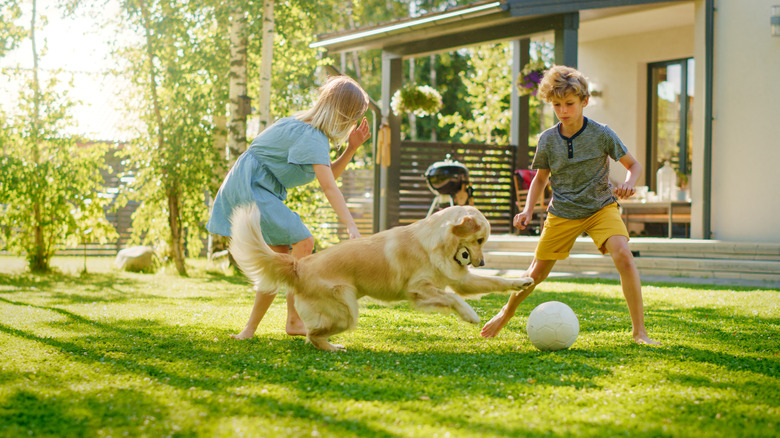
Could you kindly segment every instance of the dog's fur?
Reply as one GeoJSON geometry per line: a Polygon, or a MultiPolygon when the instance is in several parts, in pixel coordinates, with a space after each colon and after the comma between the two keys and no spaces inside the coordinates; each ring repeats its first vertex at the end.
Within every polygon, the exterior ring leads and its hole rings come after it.
{"type": "Polygon", "coordinates": [[[324,350],[343,350],[342,346],[328,343],[329,336],[354,328],[358,318],[357,299],[367,296],[384,301],[410,300],[420,309],[444,311],[453,310],[465,321],[476,324],[480,318],[461,296],[525,289],[534,282],[528,277],[510,279],[477,275],[470,272],[467,265],[484,266],[482,247],[490,234],[490,224],[476,208],[468,206],[452,206],[410,225],[397,227],[366,237],[342,242],[325,250],[297,260],[292,255],[273,252],[263,240],[260,227],[260,213],[254,204],[237,209],[231,219],[232,227],[230,251],[239,267],[252,282],[256,291],[274,294],[278,285],[288,285],[295,293],[295,306],[307,330],[307,339],[317,348],[324,350]],[[455,293],[444,289],[450,287],[455,293]]]}

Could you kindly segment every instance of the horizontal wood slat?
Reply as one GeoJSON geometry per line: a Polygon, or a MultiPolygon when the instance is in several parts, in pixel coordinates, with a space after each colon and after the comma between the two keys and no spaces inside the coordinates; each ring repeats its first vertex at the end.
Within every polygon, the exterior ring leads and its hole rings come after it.
{"type": "Polygon", "coordinates": [[[424,142],[406,141],[401,144],[400,168],[399,175],[400,191],[388,196],[397,196],[399,208],[399,225],[405,225],[424,218],[435,198],[435,194],[428,188],[424,175],[425,171],[433,163],[444,160],[448,155],[468,168],[470,184],[474,191],[474,206],[482,212],[491,224],[491,230],[495,233],[510,233],[513,208],[513,199],[512,172],[514,171],[515,147],[477,144],[457,144],[438,142],[424,142]]]}

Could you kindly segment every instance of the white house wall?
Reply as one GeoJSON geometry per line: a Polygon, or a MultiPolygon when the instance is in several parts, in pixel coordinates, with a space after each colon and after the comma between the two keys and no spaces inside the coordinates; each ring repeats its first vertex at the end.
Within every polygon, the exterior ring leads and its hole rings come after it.
{"type": "MultiPolygon", "coordinates": [[[[616,36],[604,39],[581,43],[578,52],[579,68],[590,80],[597,90],[602,92],[602,96],[594,99],[586,110],[586,116],[610,126],[622,139],[631,153],[644,165],[646,146],[647,65],[652,62],[691,57],[694,51],[693,36],[693,25],[684,27],[672,28],[645,33],[616,36]]],[[[621,166],[612,166],[612,179],[622,181],[625,176],[625,169],[621,166]]],[[[645,175],[641,175],[640,184],[644,184],[645,175]]]]}
{"type": "MultiPolygon", "coordinates": [[[[602,94],[586,111],[586,116],[611,126],[622,138],[633,155],[644,164],[646,147],[647,63],[690,57],[696,59],[693,126],[693,173],[691,181],[694,201],[691,234],[693,238],[711,238],[730,241],[763,241],[780,242],[780,232],[774,224],[780,216],[780,169],[780,122],[776,121],[780,99],[780,37],[771,36],[769,23],[772,5],[780,3],[776,0],[718,0],[715,21],[714,94],[712,152],[711,236],[703,236],[703,206],[705,37],[704,0],[662,9],[623,16],[626,22],[643,18],[656,20],[666,12],[677,15],[672,27],[616,35],[604,34],[603,28],[612,23],[596,20],[582,23],[580,28],[579,67],[602,94]],[[679,19],[680,13],[690,18],[679,19]]],[[[623,166],[613,166],[612,178],[617,181],[624,179],[623,166]]]]}
{"type": "MultiPolygon", "coordinates": [[[[771,6],[780,4],[777,0],[718,0],[715,18],[714,95],[712,149],[712,237],[719,240],[738,241],[780,242],[780,231],[776,225],[780,214],[780,125],[780,36],[771,36],[770,29],[771,6]]],[[[703,24],[703,11],[697,11],[697,24],[703,24]]],[[[705,49],[697,44],[697,54],[705,49]]]]}
{"type": "MultiPolygon", "coordinates": [[[[610,126],[622,139],[631,153],[644,167],[646,159],[647,105],[647,70],[650,63],[694,56],[694,8],[692,3],[663,10],[653,10],[649,12],[632,14],[622,18],[626,21],[647,23],[651,21],[669,23],[671,27],[654,28],[637,33],[619,34],[596,39],[589,39],[590,34],[600,34],[605,26],[619,28],[615,23],[594,21],[582,24],[578,56],[579,68],[588,76],[594,89],[602,93],[601,97],[593,98],[585,115],[610,126]]],[[[611,166],[611,180],[618,182],[625,180],[626,171],[620,164],[611,166]]],[[[642,174],[638,185],[647,185],[646,175],[642,174]]],[[[621,17],[612,17],[608,20],[613,21],[621,17]]]]}

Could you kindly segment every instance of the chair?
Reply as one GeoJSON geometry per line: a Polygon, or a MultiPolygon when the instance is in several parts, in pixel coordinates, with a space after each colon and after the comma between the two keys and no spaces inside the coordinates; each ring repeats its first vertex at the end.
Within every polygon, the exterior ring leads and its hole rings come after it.
{"type": "MultiPolygon", "coordinates": [[[[533,210],[534,214],[531,220],[525,230],[518,230],[519,234],[530,235],[540,235],[543,228],[547,208],[551,199],[551,192],[549,182],[542,195],[538,200],[533,210]]],[[[536,173],[536,170],[520,169],[513,172],[513,177],[516,195],[516,204],[520,212],[524,209],[531,182],[536,173]]]]}

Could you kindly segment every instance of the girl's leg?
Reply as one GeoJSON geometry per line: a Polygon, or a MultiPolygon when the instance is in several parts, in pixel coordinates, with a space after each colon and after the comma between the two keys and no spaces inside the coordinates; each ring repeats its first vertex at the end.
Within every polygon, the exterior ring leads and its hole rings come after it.
{"type": "Polygon", "coordinates": [[[258,291],[256,294],[252,310],[248,321],[244,329],[238,334],[229,336],[235,339],[242,340],[252,338],[259,324],[273,301],[274,301],[276,294],[265,291],[258,291]]]}
{"type": "Polygon", "coordinates": [[[496,336],[515,314],[516,309],[519,305],[535,288],[540,283],[546,279],[556,262],[556,260],[541,260],[534,258],[531,265],[526,272],[526,276],[530,276],[534,281],[534,285],[519,293],[512,293],[509,298],[507,303],[491,320],[486,323],[481,332],[481,336],[486,338],[496,336]]]}
{"type": "MultiPolygon", "coordinates": [[[[268,291],[258,291],[256,295],[252,310],[248,321],[244,329],[238,335],[231,335],[232,338],[241,340],[252,338],[259,324],[262,320],[268,309],[275,298],[275,293],[268,293],[268,291]]],[[[287,295],[287,311],[286,332],[290,335],[296,335],[305,336],[306,332],[302,322],[294,307],[293,291],[289,291],[287,295]]],[[[313,249],[313,238],[309,238],[292,245],[293,250],[292,255],[297,258],[310,254],[313,249]]],[[[276,245],[270,247],[274,252],[281,253],[290,253],[289,245],[276,245]]]]}
{"type": "Polygon", "coordinates": [[[644,312],[640,276],[633,257],[628,245],[628,239],[624,236],[616,235],[611,237],[606,241],[605,246],[611,256],[620,275],[622,290],[627,303],[632,323],[632,334],[635,342],[647,344],[659,345],[660,343],[649,338],[644,323],[644,312]]]}
{"type": "MultiPolygon", "coordinates": [[[[286,300],[287,304],[287,310],[286,331],[288,335],[295,336],[306,336],[307,333],[304,325],[294,306],[294,292],[291,288],[287,294],[286,300]]],[[[292,245],[292,250],[291,254],[297,259],[300,259],[312,253],[314,246],[314,241],[313,237],[309,237],[292,245]]]]}

